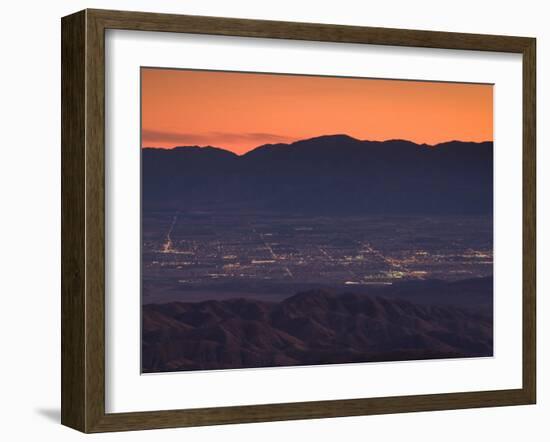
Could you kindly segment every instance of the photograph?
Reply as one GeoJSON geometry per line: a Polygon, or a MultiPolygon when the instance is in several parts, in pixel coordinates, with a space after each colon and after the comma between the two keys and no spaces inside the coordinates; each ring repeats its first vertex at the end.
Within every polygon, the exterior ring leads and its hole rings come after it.
{"type": "Polygon", "coordinates": [[[214,0],[117,2],[113,0],[30,2],[26,0],[4,4],[2,91],[3,117],[2,196],[3,306],[0,440],[74,442],[140,441],[261,442],[301,441],[330,442],[359,435],[387,442],[548,441],[550,386],[539,374],[550,371],[550,328],[545,321],[550,285],[550,191],[549,115],[550,29],[542,1],[457,3],[454,8],[433,0],[382,2],[325,2],[214,0]]]}
{"type": "Polygon", "coordinates": [[[272,73],[140,67],[141,142],[141,373],[152,373],[410,361],[493,357],[493,84],[272,73]]]}

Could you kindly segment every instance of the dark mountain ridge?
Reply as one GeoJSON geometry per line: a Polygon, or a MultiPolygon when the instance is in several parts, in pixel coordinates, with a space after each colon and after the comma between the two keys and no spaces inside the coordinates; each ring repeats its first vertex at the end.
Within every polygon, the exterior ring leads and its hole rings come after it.
{"type": "Polygon", "coordinates": [[[349,293],[330,294],[321,290],[310,290],[293,296],[279,303],[247,299],[212,300],[196,303],[175,302],[164,304],[148,304],[143,306],[142,355],[142,370],[147,372],[275,366],[443,358],[492,356],[492,317],[451,306],[422,305],[403,300],[349,293]]]}
{"type": "Polygon", "coordinates": [[[493,168],[493,142],[480,143],[452,141],[432,146],[401,140],[375,141],[361,141],[345,135],[331,135],[302,140],[289,144],[269,144],[258,147],[241,156],[220,148],[191,146],[168,149],[143,148],[142,153],[143,197],[145,209],[220,204],[226,206],[248,206],[254,208],[320,214],[346,213],[367,214],[393,213],[444,214],[492,213],[493,168]]]}

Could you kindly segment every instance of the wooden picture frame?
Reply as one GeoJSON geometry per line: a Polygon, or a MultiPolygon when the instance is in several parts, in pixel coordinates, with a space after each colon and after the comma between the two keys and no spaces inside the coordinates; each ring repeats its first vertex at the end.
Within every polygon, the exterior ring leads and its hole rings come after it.
{"type": "Polygon", "coordinates": [[[536,207],[535,148],[536,82],[535,71],[536,41],[532,38],[302,23],[98,10],[86,10],[62,18],[62,409],[61,416],[62,424],[84,432],[99,432],[300,419],[530,404],[536,401],[536,316],[535,304],[536,264],[536,207]],[[110,414],[105,412],[105,158],[105,29],[138,30],[313,41],[519,53],[523,58],[523,375],[522,389],[484,391],[259,405],[110,414]]]}

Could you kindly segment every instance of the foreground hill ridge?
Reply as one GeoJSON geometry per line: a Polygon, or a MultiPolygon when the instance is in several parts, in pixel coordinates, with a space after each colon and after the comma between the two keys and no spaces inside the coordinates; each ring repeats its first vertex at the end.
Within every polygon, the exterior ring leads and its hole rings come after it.
{"type": "Polygon", "coordinates": [[[143,306],[142,357],[142,370],[148,372],[298,365],[464,357],[492,356],[492,317],[454,306],[419,305],[402,299],[389,299],[377,296],[348,293],[334,294],[321,290],[312,290],[299,293],[278,303],[240,298],[197,302],[175,302],[163,304],[147,304],[143,306]]]}
{"type": "Polygon", "coordinates": [[[474,141],[449,140],[433,144],[425,143],[417,143],[413,141],[398,138],[383,140],[378,140],[360,139],[344,134],[333,134],[329,135],[323,135],[302,139],[289,143],[267,143],[253,148],[242,154],[237,154],[228,149],[219,146],[205,145],[180,145],[167,148],[163,147],[147,146],[142,148],[145,150],[171,151],[181,152],[186,150],[201,151],[222,151],[236,157],[244,157],[256,151],[267,148],[272,149],[281,149],[295,147],[304,143],[321,141],[344,142],[351,142],[362,143],[366,145],[380,145],[396,143],[408,144],[415,147],[432,149],[447,146],[452,144],[491,145],[494,143],[489,140],[480,142],[474,141]]]}

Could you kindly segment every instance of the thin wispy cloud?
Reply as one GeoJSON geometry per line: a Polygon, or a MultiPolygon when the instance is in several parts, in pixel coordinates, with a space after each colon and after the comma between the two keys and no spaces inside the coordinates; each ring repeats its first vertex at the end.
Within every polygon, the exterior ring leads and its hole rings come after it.
{"type": "Polygon", "coordinates": [[[167,147],[171,147],[181,145],[210,145],[235,150],[244,151],[250,148],[269,143],[282,143],[295,141],[297,138],[278,134],[261,132],[237,133],[215,131],[204,133],[198,133],[176,132],[142,129],[142,147],[154,147],[158,146],[167,147]]]}

